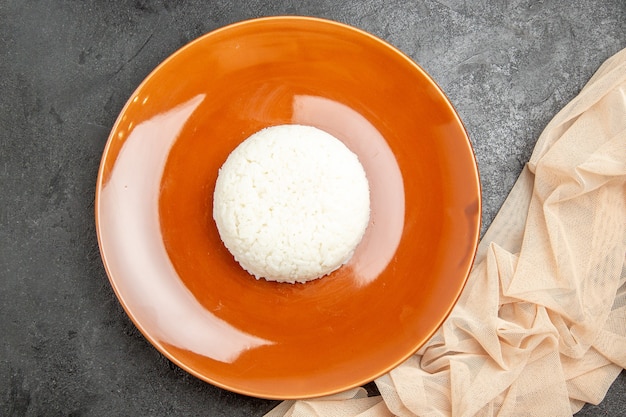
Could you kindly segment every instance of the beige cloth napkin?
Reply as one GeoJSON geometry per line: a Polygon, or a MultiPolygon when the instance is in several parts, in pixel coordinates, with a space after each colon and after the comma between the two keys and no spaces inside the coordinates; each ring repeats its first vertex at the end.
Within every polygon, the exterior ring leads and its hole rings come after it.
{"type": "Polygon", "coordinates": [[[626,362],[626,48],[605,62],[576,98],[557,114],[539,138],[530,160],[482,241],[467,286],[452,313],[433,338],[405,363],[375,381],[382,396],[368,398],[364,389],[355,389],[338,395],[311,400],[284,401],[266,417],[289,416],[377,417],[386,416],[567,416],[577,412],[586,402],[598,404],[626,362]]]}

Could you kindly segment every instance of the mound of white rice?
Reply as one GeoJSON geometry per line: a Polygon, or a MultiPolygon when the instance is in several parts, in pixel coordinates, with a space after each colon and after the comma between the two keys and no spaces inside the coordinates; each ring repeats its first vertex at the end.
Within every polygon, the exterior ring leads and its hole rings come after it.
{"type": "Polygon", "coordinates": [[[358,159],[342,142],[320,129],[299,125],[280,125],[261,130],[240,144],[229,156],[219,171],[215,189],[213,215],[222,241],[242,267],[257,278],[283,282],[305,282],[327,275],[348,261],[364,235],[369,219],[370,206],[369,187],[365,172],[358,159]]]}

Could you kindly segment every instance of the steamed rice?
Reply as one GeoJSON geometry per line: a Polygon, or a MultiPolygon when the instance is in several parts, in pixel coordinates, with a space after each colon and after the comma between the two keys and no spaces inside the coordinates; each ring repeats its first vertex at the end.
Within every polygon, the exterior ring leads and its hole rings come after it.
{"type": "Polygon", "coordinates": [[[221,239],[239,264],[255,277],[280,282],[305,282],[327,275],[348,261],[364,235],[369,219],[369,187],[365,172],[358,159],[342,142],[322,130],[310,126],[292,125],[280,125],[261,130],[240,144],[229,156],[219,171],[215,189],[213,214],[221,239]]]}

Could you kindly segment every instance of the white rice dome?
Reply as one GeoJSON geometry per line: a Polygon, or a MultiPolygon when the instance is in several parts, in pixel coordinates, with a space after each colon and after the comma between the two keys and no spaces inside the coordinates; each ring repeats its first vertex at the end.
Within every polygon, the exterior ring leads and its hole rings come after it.
{"type": "Polygon", "coordinates": [[[280,282],[306,282],[331,273],[349,260],[363,236],[369,221],[370,206],[368,182],[364,170],[357,157],[342,142],[320,129],[299,125],[281,125],[263,129],[242,142],[229,156],[219,172],[215,190],[213,215],[222,241],[241,266],[255,277],[280,282]]]}

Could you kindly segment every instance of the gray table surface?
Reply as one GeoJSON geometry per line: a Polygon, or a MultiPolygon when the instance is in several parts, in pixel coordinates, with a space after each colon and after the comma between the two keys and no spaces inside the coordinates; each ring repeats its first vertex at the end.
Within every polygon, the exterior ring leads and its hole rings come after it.
{"type": "MultiPolygon", "coordinates": [[[[618,0],[550,1],[424,0],[270,1],[248,0],[185,1],[137,1],[1,0],[0,7],[0,416],[137,416],[160,415],[185,416],[261,416],[277,403],[230,393],[200,381],[174,366],[149,344],[126,317],[110,287],[99,256],[93,220],[94,186],[100,157],[111,128],[124,103],[144,77],[166,57],[192,39],[228,23],[265,15],[296,14],[329,18],[367,30],[401,49],[428,71],[448,95],[465,122],[477,154],[483,188],[485,231],[517,178],[544,126],[580,89],[604,60],[626,46],[626,1],[618,0]]],[[[600,406],[585,406],[581,416],[626,415],[626,378],[623,371],[600,406]]]]}

